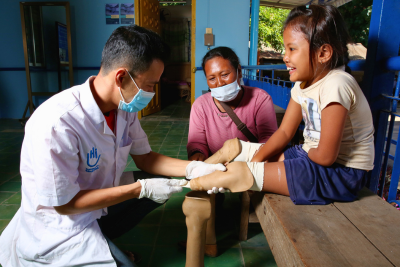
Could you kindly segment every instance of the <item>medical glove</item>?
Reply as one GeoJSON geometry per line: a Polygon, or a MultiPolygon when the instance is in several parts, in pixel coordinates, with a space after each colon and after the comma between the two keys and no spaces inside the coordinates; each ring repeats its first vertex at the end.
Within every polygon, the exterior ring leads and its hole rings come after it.
{"type": "Polygon", "coordinates": [[[214,194],[221,193],[230,192],[230,190],[228,189],[226,189],[222,187],[218,188],[219,187],[214,187],[210,190],[207,190],[207,193],[210,194],[214,194]]]}
{"type": "Polygon", "coordinates": [[[141,179],[137,180],[141,183],[142,188],[140,193],[139,198],[148,198],[156,202],[161,204],[168,200],[171,195],[182,191],[182,185],[184,185],[188,182],[185,180],[172,179],[158,178],[154,178],[152,179],[141,179]]]}
{"type": "Polygon", "coordinates": [[[218,170],[221,171],[226,171],[226,167],[222,164],[221,163],[215,164],[210,164],[199,161],[193,161],[187,165],[186,170],[186,177],[187,179],[191,179],[199,177],[210,174],[211,173],[218,170]]]}

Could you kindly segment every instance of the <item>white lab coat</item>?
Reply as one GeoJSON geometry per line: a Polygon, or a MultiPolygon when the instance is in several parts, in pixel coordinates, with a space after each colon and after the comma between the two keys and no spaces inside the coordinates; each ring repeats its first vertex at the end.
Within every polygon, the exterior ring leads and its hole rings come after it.
{"type": "Polygon", "coordinates": [[[146,134],[141,127],[136,114],[118,110],[115,136],[108,126],[102,113],[96,103],[91,92],[89,83],[95,77],[90,77],[85,83],[62,92],[54,96],[40,106],[31,117],[25,127],[25,136],[21,151],[22,200],[20,208],[0,237],[0,262],[3,267],[32,266],[40,266],[44,264],[54,266],[75,266],[89,264],[100,266],[116,266],[96,219],[107,214],[107,208],[75,215],[59,215],[53,207],[66,204],[81,190],[108,188],[119,185],[121,175],[125,167],[129,154],[139,155],[151,152],[146,134]]]}

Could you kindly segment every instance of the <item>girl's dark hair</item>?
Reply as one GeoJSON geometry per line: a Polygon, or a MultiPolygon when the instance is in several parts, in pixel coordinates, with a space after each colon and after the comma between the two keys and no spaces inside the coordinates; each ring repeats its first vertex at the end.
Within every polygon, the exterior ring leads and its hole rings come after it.
{"type": "Polygon", "coordinates": [[[348,50],[347,45],[350,41],[350,37],[343,18],[339,11],[336,7],[329,5],[309,5],[307,6],[299,6],[291,10],[284,24],[283,30],[289,27],[291,27],[303,33],[310,46],[310,60],[312,69],[314,69],[315,62],[315,54],[320,47],[325,44],[329,44],[333,50],[333,54],[328,66],[329,66],[330,70],[345,64],[346,68],[349,61],[348,50]]]}
{"type": "Polygon", "coordinates": [[[205,65],[207,61],[212,59],[216,57],[221,57],[230,61],[230,64],[237,70],[240,63],[238,56],[236,54],[231,48],[227,47],[224,47],[220,46],[222,47],[217,47],[211,50],[203,57],[202,62],[202,66],[204,74],[205,74],[205,65]]]}

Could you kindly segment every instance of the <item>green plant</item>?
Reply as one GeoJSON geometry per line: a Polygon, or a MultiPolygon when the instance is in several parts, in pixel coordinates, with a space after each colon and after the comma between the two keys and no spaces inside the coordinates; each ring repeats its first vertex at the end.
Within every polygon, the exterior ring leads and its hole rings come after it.
{"type": "Polygon", "coordinates": [[[344,5],[339,7],[339,12],[340,11],[347,25],[349,32],[350,36],[352,37],[352,41],[356,43],[361,43],[365,46],[367,46],[368,42],[369,29],[372,9],[372,4],[373,0],[352,0],[344,5]]]}
{"type": "Polygon", "coordinates": [[[283,24],[290,10],[286,9],[282,9],[270,7],[261,6],[259,13],[259,31],[258,46],[264,45],[264,46],[273,48],[281,53],[284,49],[283,43],[282,30],[283,24]]]}

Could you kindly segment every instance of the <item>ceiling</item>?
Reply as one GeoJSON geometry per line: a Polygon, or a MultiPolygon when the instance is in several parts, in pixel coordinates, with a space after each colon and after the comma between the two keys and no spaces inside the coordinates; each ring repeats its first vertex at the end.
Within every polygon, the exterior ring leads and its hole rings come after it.
{"type": "Polygon", "coordinates": [[[311,4],[311,3],[318,4],[324,3],[333,5],[338,7],[346,3],[352,1],[350,0],[260,0],[260,6],[265,6],[282,8],[291,9],[297,6],[311,4]]]}

